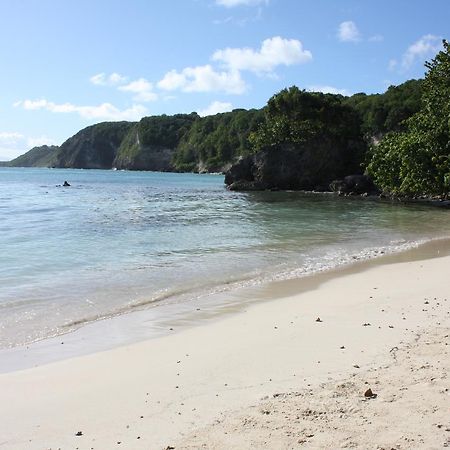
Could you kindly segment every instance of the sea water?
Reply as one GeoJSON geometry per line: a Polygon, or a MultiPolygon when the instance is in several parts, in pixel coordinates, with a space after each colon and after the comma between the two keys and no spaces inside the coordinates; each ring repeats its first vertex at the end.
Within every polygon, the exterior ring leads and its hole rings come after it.
{"type": "Polygon", "coordinates": [[[300,277],[354,261],[408,248],[430,239],[449,235],[449,211],[422,206],[407,206],[385,202],[292,192],[266,192],[236,193],[224,189],[223,176],[145,172],[23,168],[0,168],[0,348],[12,347],[67,332],[84,324],[136,310],[171,304],[183,304],[201,296],[206,301],[214,294],[282,279],[300,277]],[[66,179],[71,187],[62,187],[66,179]]]}

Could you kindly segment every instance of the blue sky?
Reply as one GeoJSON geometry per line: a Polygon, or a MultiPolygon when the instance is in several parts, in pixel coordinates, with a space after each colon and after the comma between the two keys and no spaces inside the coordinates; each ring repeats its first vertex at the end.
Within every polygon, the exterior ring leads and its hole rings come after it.
{"type": "Polygon", "coordinates": [[[389,85],[424,76],[423,62],[440,50],[442,38],[450,39],[450,0],[314,0],[22,0],[0,0],[0,160],[11,159],[35,145],[59,144],[85,126],[107,120],[136,120],[147,115],[197,112],[204,115],[240,108],[261,108],[275,92],[294,84],[303,89],[349,94],[383,92],[389,85]]]}

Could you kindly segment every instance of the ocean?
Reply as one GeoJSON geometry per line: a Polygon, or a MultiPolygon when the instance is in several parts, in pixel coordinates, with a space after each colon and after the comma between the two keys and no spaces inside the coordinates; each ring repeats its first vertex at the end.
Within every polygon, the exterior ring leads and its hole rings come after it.
{"type": "Polygon", "coordinates": [[[205,304],[214,294],[231,292],[242,287],[262,285],[270,281],[297,278],[359,260],[408,249],[428,240],[449,236],[449,212],[442,209],[416,205],[402,205],[357,198],[343,198],[328,194],[308,194],[296,192],[261,192],[241,193],[226,191],[222,175],[89,170],[24,168],[0,168],[0,348],[15,347],[68,332],[89,323],[134,311],[172,305],[174,310],[200,297],[205,304]],[[67,179],[71,187],[61,186],[67,179]]]}

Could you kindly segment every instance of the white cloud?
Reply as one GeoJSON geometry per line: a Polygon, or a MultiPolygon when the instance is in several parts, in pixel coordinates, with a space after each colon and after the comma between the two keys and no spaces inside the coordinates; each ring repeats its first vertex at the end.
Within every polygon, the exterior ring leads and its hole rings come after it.
{"type": "Polygon", "coordinates": [[[422,37],[411,45],[410,45],[406,51],[402,56],[401,65],[404,70],[407,70],[413,66],[417,60],[423,62],[428,57],[432,56],[442,49],[442,38],[434,35],[429,34],[422,37]]]}
{"type": "Polygon", "coordinates": [[[126,85],[122,86],[119,87],[119,90],[132,92],[137,93],[148,91],[152,90],[153,87],[151,83],[149,82],[144,78],[140,78],[137,80],[133,81],[126,85]]]}
{"type": "Polygon", "coordinates": [[[185,68],[180,72],[173,70],[167,73],[157,84],[159,88],[168,91],[181,90],[184,92],[218,92],[220,91],[231,94],[241,94],[246,91],[246,86],[238,71],[216,71],[209,64],[204,66],[190,67],[185,68]]]}
{"type": "Polygon", "coordinates": [[[325,85],[312,85],[308,86],[308,91],[315,92],[321,92],[327,94],[327,93],[332,94],[337,94],[345,96],[352,96],[351,92],[346,89],[342,89],[331,86],[325,85]]]}
{"type": "Polygon", "coordinates": [[[227,102],[213,101],[208,107],[202,110],[198,111],[198,114],[203,117],[204,116],[215,115],[215,114],[227,112],[232,111],[233,107],[231,103],[227,102]]]}
{"type": "Polygon", "coordinates": [[[24,137],[21,133],[15,132],[0,132],[0,145],[12,145],[16,144],[22,140],[24,139],[24,137]]]}
{"type": "Polygon", "coordinates": [[[38,99],[40,100],[28,100],[15,102],[14,105],[16,107],[22,106],[24,109],[29,110],[38,110],[46,107],[47,103],[47,100],[43,99],[38,99]]]}
{"type": "Polygon", "coordinates": [[[262,4],[268,4],[270,0],[216,0],[216,4],[220,6],[226,6],[224,7],[230,8],[238,6],[254,6],[262,4]]]}
{"type": "Polygon", "coordinates": [[[294,39],[285,39],[277,36],[263,41],[260,50],[256,51],[250,48],[228,48],[216,51],[211,58],[215,61],[220,61],[231,70],[246,70],[258,73],[270,73],[277,65],[284,65],[288,66],[307,62],[312,59],[312,55],[310,51],[304,50],[301,42],[294,39]]]}
{"type": "Polygon", "coordinates": [[[264,40],[259,50],[254,50],[250,48],[228,48],[216,51],[212,56],[212,60],[223,64],[222,70],[214,68],[211,64],[185,68],[180,71],[174,70],[169,71],[157,84],[158,88],[167,91],[180,90],[184,92],[224,92],[230,94],[242,94],[247,90],[247,86],[241,75],[242,70],[277,78],[273,71],[279,64],[288,66],[308,62],[313,58],[310,51],[304,50],[301,42],[294,39],[285,39],[277,36],[272,38],[264,40]]]}
{"type": "Polygon", "coordinates": [[[182,73],[180,73],[175,70],[171,70],[165,75],[163,79],[158,82],[157,84],[160,89],[171,91],[183,88],[187,84],[186,76],[182,73]]]}
{"type": "Polygon", "coordinates": [[[402,56],[400,60],[394,59],[389,60],[388,67],[390,71],[398,70],[400,72],[407,72],[418,60],[423,64],[426,59],[433,56],[442,49],[442,37],[429,34],[423,36],[411,45],[408,48],[402,56]]]}
{"type": "Polygon", "coordinates": [[[158,98],[157,94],[153,92],[153,85],[143,77],[128,83],[128,78],[117,73],[112,73],[111,75],[107,75],[104,73],[100,73],[91,77],[90,80],[94,85],[113,86],[122,91],[134,93],[133,100],[137,102],[147,102],[156,101],[158,98]]]}
{"type": "Polygon", "coordinates": [[[127,77],[121,75],[115,72],[107,76],[105,73],[100,73],[95,75],[90,78],[90,82],[95,85],[110,86],[115,86],[126,82],[127,81],[127,77]]]}
{"type": "Polygon", "coordinates": [[[361,36],[359,31],[356,25],[353,21],[344,21],[339,26],[337,35],[339,40],[343,42],[357,42],[361,40],[361,36]]]}
{"type": "Polygon", "coordinates": [[[149,81],[144,78],[139,78],[139,79],[132,81],[129,83],[118,88],[119,90],[127,92],[131,92],[135,94],[133,100],[140,102],[148,102],[157,100],[158,98],[157,94],[153,92],[153,85],[149,81]]]}
{"type": "Polygon", "coordinates": [[[51,138],[47,136],[29,137],[17,132],[0,132],[0,160],[11,160],[36,146],[40,146],[45,144],[50,145],[54,145],[55,141],[51,138]]]}
{"type": "Polygon", "coordinates": [[[57,104],[46,100],[47,99],[40,99],[38,100],[26,100],[17,102],[13,105],[17,107],[22,107],[27,110],[46,110],[55,113],[77,113],[83,118],[90,120],[109,120],[113,121],[128,120],[138,120],[148,113],[147,109],[142,105],[135,104],[131,107],[122,111],[110,103],[104,103],[94,106],[81,106],[70,103],[57,104]]]}

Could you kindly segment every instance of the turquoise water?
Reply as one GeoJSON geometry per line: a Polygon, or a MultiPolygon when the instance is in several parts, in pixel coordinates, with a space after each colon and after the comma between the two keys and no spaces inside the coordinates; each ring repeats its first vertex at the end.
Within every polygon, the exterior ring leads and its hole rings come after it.
{"type": "Polygon", "coordinates": [[[449,211],[425,207],[395,205],[367,200],[338,198],[331,195],[310,195],[291,192],[235,193],[225,190],[222,176],[141,172],[53,169],[0,168],[0,347],[10,347],[66,332],[85,323],[142,308],[154,307],[167,302],[187,302],[191,299],[275,279],[293,278],[360,259],[407,248],[425,240],[449,235],[449,211]],[[72,187],[60,187],[66,179],[72,187]]]}

